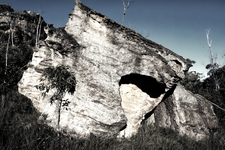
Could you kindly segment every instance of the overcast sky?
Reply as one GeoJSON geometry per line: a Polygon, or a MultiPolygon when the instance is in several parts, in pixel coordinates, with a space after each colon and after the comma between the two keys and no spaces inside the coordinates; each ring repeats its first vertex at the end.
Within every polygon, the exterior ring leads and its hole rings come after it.
{"type": "MultiPolygon", "coordinates": [[[[225,0],[134,0],[127,12],[125,18],[124,25],[140,33],[149,39],[165,47],[186,58],[196,61],[196,64],[190,69],[201,73],[202,72],[206,73],[205,65],[209,63],[209,53],[206,48],[208,48],[205,34],[206,29],[210,29],[210,37],[212,41],[212,49],[218,56],[218,61],[223,65],[225,65],[225,58],[223,57],[225,53],[225,0]]],[[[0,3],[3,3],[11,5],[15,11],[20,11],[24,10],[38,12],[41,5],[42,15],[47,23],[53,23],[55,27],[64,26],[68,21],[68,14],[71,13],[74,6],[74,0],[0,0],[0,3]]],[[[123,7],[122,0],[81,0],[83,4],[105,15],[119,23],[123,22],[122,21],[123,7]]]]}

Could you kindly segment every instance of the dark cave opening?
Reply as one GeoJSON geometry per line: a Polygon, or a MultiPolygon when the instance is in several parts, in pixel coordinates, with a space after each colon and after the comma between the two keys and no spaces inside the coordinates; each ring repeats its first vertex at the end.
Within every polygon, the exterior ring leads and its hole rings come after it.
{"type": "Polygon", "coordinates": [[[157,81],[155,78],[148,76],[139,74],[131,73],[133,74],[126,75],[122,77],[119,83],[119,85],[124,84],[133,84],[137,86],[139,88],[144,92],[148,94],[150,97],[154,98],[158,98],[161,94],[165,93],[165,91],[166,85],[158,82],[157,81]]]}
{"type": "MultiPolygon", "coordinates": [[[[139,88],[144,92],[148,94],[151,98],[158,98],[161,94],[165,93],[165,91],[166,85],[158,82],[155,78],[149,76],[138,74],[133,73],[121,77],[121,79],[119,83],[119,85],[124,84],[133,84],[137,86],[139,88]]],[[[176,87],[176,85],[175,85],[168,91],[167,91],[163,99],[160,103],[164,102],[167,99],[172,95],[176,87]]],[[[147,120],[154,113],[157,108],[157,105],[154,109],[146,114],[145,113],[144,119],[141,124],[147,120]]],[[[122,130],[126,128],[126,126],[122,129],[122,130]]]]}

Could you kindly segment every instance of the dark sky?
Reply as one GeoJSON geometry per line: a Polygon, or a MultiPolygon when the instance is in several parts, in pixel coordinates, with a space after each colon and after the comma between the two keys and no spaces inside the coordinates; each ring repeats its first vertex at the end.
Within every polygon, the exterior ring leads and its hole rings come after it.
{"type": "MultiPolygon", "coordinates": [[[[210,37],[212,41],[212,50],[218,57],[218,61],[221,65],[225,65],[224,57],[225,51],[225,0],[134,0],[127,12],[125,18],[124,25],[142,34],[151,40],[160,44],[170,49],[176,53],[182,56],[196,61],[196,64],[190,69],[199,72],[206,73],[205,66],[209,61],[209,53],[205,33],[206,29],[210,29],[210,37]]],[[[74,6],[74,0],[0,0],[0,3],[3,3],[11,5],[15,11],[27,10],[28,11],[39,12],[39,6],[43,12],[42,15],[47,23],[53,23],[55,27],[64,26],[68,21],[68,14],[71,13],[74,6]]],[[[81,0],[83,4],[109,17],[119,23],[123,22],[122,21],[123,7],[122,0],[81,0]]]]}

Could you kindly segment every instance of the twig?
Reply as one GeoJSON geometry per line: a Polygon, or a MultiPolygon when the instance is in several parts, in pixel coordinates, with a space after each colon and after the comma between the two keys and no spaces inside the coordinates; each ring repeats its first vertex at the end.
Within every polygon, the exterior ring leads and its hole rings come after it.
{"type": "Polygon", "coordinates": [[[223,111],[225,112],[225,109],[222,108],[216,104],[208,100],[207,101],[209,102],[213,105],[217,107],[223,111]]]}

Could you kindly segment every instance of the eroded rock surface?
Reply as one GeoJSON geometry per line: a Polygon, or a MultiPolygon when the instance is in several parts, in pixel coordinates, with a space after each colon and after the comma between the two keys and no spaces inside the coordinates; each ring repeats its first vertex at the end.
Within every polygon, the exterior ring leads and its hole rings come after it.
{"type": "Polygon", "coordinates": [[[163,102],[160,103],[156,108],[153,113],[153,117],[150,117],[150,119],[149,123],[154,123],[155,125],[163,127],[172,129],[177,131],[182,135],[186,135],[191,138],[197,140],[201,140],[210,136],[210,132],[211,132],[218,127],[218,123],[217,118],[213,110],[213,106],[203,97],[201,95],[193,94],[189,91],[185,90],[183,86],[179,85],[172,89],[168,94],[163,102]]]}
{"type": "Polygon", "coordinates": [[[153,105],[148,106],[148,110],[138,110],[144,112],[137,112],[133,111],[133,115],[129,114],[125,109],[127,102],[122,100],[122,108],[128,120],[126,130],[123,135],[128,138],[137,131],[139,122],[140,122],[147,111],[151,111],[162,99],[165,92],[169,89],[181,79],[184,77],[184,73],[188,68],[184,59],[166,48],[151,41],[146,39],[136,32],[118,24],[107,17],[94,11],[80,3],[76,3],[74,10],[70,15],[70,19],[65,28],[68,33],[72,35],[83,48],[77,52],[76,66],[76,79],[81,82],[78,83],[77,87],[79,91],[76,95],[76,99],[87,99],[109,106],[113,104],[121,107],[121,97],[119,91],[119,84],[122,84],[123,80],[127,76],[138,75],[131,78],[131,82],[137,80],[137,76],[148,77],[150,77],[155,81],[153,82],[161,85],[161,89],[158,89],[152,85],[143,80],[140,82],[151,89],[157,89],[159,94],[155,95],[154,94],[149,96],[153,105]],[[137,116],[137,118],[132,118],[132,116],[137,116]]]}
{"type": "Polygon", "coordinates": [[[20,92],[32,100],[33,104],[38,111],[40,111],[45,118],[46,123],[52,127],[57,128],[57,104],[50,105],[49,99],[53,94],[54,90],[50,91],[44,98],[36,87],[39,83],[39,80],[44,69],[50,66],[65,65],[70,66],[70,70],[74,75],[77,81],[76,91],[73,95],[67,94],[64,98],[71,102],[67,109],[61,110],[60,130],[65,133],[74,136],[84,137],[92,133],[99,136],[106,137],[111,137],[120,136],[130,137],[137,132],[141,121],[145,119],[145,115],[153,110],[163,99],[167,92],[185,76],[184,74],[189,67],[185,59],[162,46],[143,37],[134,31],[123,26],[117,23],[105,16],[85,6],[77,1],[74,10],[70,15],[69,21],[65,27],[56,29],[50,24],[46,26],[44,30],[47,36],[39,41],[39,47],[35,49],[32,60],[18,85],[20,92]]]}
{"type": "Polygon", "coordinates": [[[128,120],[126,128],[122,131],[120,133],[119,137],[130,137],[135,134],[137,133],[143,119],[145,119],[145,115],[159,104],[163,98],[165,94],[166,93],[162,93],[159,97],[155,98],[151,98],[148,94],[144,92],[135,85],[134,84],[130,84],[126,85],[127,84],[122,84],[120,87],[120,93],[122,100],[122,106],[124,110],[124,114],[125,113],[128,120]]]}

